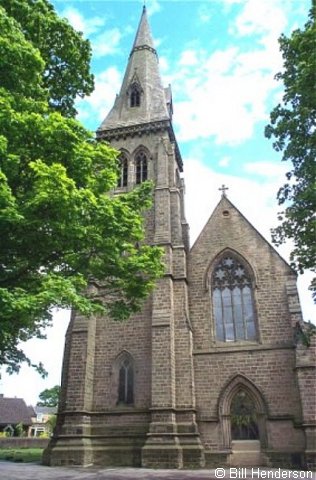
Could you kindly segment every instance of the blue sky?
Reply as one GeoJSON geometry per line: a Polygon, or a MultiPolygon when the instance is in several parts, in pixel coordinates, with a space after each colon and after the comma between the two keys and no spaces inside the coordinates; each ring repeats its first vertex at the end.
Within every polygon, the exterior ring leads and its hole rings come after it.
{"type": "MultiPolygon", "coordinates": [[[[146,4],[152,32],[159,58],[161,75],[165,86],[172,84],[174,111],[174,126],[184,162],[184,175],[186,186],[186,209],[193,242],[221,197],[218,188],[223,184],[229,187],[228,196],[255,227],[270,241],[270,228],[277,225],[277,191],[285,179],[284,175],[290,166],[281,162],[281,155],[273,151],[272,142],[264,138],[264,126],[269,122],[269,113],[282,96],[282,87],[273,77],[283,67],[277,39],[282,32],[288,34],[294,29],[305,25],[311,0],[213,0],[205,1],[147,0],[146,4]]],[[[89,98],[78,102],[79,118],[88,129],[95,130],[109,111],[119,90],[142,10],[143,1],[64,1],[53,0],[53,3],[59,14],[66,17],[74,27],[91,40],[93,52],[92,70],[95,75],[95,91],[89,98]]],[[[3,375],[0,388],[6,396],[24,396],[29,403],[35,403],[40,391],[59,383],[64,334],[67,323],[64,312],[59,312],[53,328],[49,331],[47,341],[30,341],[26,348],[29,354],[43,361],[50,373],[47,380],[42,381],[29,368],[24,368],[18,377],[3,375]],[[33,385],[27,391],[24,385],[33,385]]],[[[299,289],[305,320],[312,319],[313,305],[307,289],[311,276],[307,273],[299,278],[299,289]]],[[[287,261],[292,245],[288,244],[278,250],[287,261]]]]}

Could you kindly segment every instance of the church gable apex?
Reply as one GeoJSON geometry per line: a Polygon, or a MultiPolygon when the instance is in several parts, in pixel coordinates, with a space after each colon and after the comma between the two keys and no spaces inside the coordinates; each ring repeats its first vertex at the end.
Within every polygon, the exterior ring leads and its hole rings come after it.
{"type": "Polygon", "coordinates": [[[292,275],[296,275],[289,265],[269,242],[252,224],[228,198],[224,192],[221,199],[213,211],[190,251],[191,256],[199,255],[206,250],[207,245],[212,245],[213,254],[211,259],[208,257],[207,263],[214,260],[214,256],[226,248],[232,249],[249,260],[249,254],[255,256],[260,255],[259,250],[263,249],[275,258],[277,262],[281,263],[292,275]]]}

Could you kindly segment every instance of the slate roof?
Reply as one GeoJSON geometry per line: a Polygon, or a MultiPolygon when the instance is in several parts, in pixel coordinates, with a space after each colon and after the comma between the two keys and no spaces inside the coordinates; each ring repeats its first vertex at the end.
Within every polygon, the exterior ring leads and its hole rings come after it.
{"type": "Polygon", "coordinates": [[[49,415],[53,415],[57,413],[57,407],[38,406],[37,406],[37,404],[35,407],[31,407],[34,409],[35,415],[40,414],[49,415]]]}
{"type": "Polygon", "coordinates": [[[20,398],[6,398],[0,395],[0,425],[6,425],[11,424],[15,425],[22,422],[25,425],[31,425],[32,423],[30,412],[24,400],[20,398]]]}

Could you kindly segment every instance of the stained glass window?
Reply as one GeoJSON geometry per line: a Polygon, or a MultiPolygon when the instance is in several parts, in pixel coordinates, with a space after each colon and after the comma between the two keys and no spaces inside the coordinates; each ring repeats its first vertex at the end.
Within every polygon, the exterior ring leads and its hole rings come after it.
{"type": "Polygon", "coordinates": [[[224,341],[255,340],[257,335],[256,330],[253,297],[253,291],[251,277],[246,266],[231,255],[227,255],[218,262],[215,267],[212,274],[212,290],[213,308],[216,330],[216,336],[217,340],[224,341]]]}

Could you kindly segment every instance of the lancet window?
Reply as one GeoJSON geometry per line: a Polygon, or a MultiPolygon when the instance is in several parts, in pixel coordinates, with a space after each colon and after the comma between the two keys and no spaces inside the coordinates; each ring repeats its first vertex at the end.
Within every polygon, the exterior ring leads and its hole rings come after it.
{"type": "Polygon", "coordinates": [[[245,264],[235,258],[233,255],[227,254],[216,264],[212,274],[211,282],[212,290],[213,310],[214,314],[217,340],[222,341],[255,340],[257,336],[253,292],[253,287],[250,273],[245,264]]]}
{"type": "Polygon", "coordinates": [[[119,187],[123,187],[127,186],[128,180],[128,161],[125,155],[123,154],[122,153],[119,159],[120,165],[120,171],[117,186],[119,187]]]}
{"type": "Polygon", "coordinates": [[[140,151],[136,156],[135,160],[136,170],[136,184],[139,184],[148,179],[148,165],[147,158],[146,154],[142,151],[140,151]]]}
{"type": "Polygon", "coordinates": [[[124,357],[121,362],[119,366],[118,397],[118,404],[125,404],[129,405],[134,403],[134,371],[132,362],[130,358],[124,357]]]}

